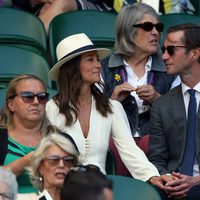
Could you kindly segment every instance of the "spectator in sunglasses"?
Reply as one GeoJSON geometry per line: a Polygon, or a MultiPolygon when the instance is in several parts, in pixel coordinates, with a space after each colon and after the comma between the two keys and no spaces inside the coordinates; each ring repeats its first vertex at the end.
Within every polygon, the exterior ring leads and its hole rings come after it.
{"type": "Polygon", "coordinates": [[[170,196],[174,199],[198,200],[200,196],[200,170],[199,172],[200,166],[200,142],[199,138],[200,128],[200,109],[199,109],[200,93],[200,26],[193,24],[179,24],[168,29],[165,40],[163,51],[163,59],[166,65],[168,74],[179,74],[181,79],[181,84],[170,91],[153,104],[151,111],[150,141],[149,158],[157,168],[161,174],[171,174],[168,179],[173,181],[167,183],[167,195],[163,192],[163,199],[171,199],[166,196],[170,196]]]}
{"type": "Polygon", "coordinates": [[[63,185],[64,179],[71,167],[77,165],[78,161],[79,152],[77,147],[74,141],[71,136],[66,133],[60,132],[54,132],[43,138],[37,149],[35,151],[32,156],[31,162],[31,166],[29,169],[30,177],[34,186],[40,191],[39,196],[37,199],[42,200],[60,200],[60,192],[63,185]]]}
{"type": "Polygon", "coordinates": [[[16,177],[11,171],[7,169],[2,169],[4,168],[0,167],[0,199],[3,200],[16,200],[17,194],[17,190],[18,186],[17,184],[16,177]]]}
{"type": "Polygon", "coordinates": [[[113,200],[112,183],[100,170],[97,166],[91,165],[80,165],[82,166],[77,166],[71,169],[65,178],[63,187],[61,191],[61,200],[109,200],[113,200]]]}
{"type": "MultiPolygon", "coordinates": [[[[135,3],[135,4],[124,6],[118,14],[116,22],[116,39],[114,49],[114,53],[109,57],[103,60],[102,63],[101,73],[105,86],[105,94],[110,98],[121,102],[127,115],[133,137],[139,143],[141,138],[148,133],[149,117],[150,108],[152,103],[165,93],[170,90],[174,77],[166,74],[166,68],[162,60],[159,41],[162,32],[164,28],[163,24],[159,22],[159,17],[155,10],[150,5],[139,3],[135,3]]],[[[147,154],[148,148],[144,146],[144,150],[147,154]]],[[[148,137],[143,137],[147,139],[148,141],[148,137]]]]}
{"type": "Polygon", "coordinates": [[[4,168],[10,168],[17,177],[18,185],[18,193],[29,193],[35,191],[30,182],[28,174],[25,172],[24,168],[30,164],[30,160],[32,153],[41,140],[47,133],[47,131],[53,129],[49,124],[45,116],[45,107],[48,100],[48,94],[44,83],[41,79],[34,75],[28,74],[23,75],[19,75],[12,79],[9,84],[7,90],[5,104],[0,113],[0,165],[3,165],[4,168]]]}

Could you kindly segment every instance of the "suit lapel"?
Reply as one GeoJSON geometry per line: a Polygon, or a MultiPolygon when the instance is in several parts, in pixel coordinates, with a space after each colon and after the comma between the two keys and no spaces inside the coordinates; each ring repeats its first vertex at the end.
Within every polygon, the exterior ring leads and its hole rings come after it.
{"type": "Polygon", "coordinates": [[[181,85],[177,86],[179,87],[174,88],[173,92],[172,93],[173,98],[172,99],[172,104],[173,114],[175,122],[176,128],[176,136],[174,136],[178,139],[176,140],[179,145],[179,147],[178,147],[181,153],[180,158],[180,162],[182,159],[183,153],[184,153],[186,138],[186,126],[187,128],[186,114],[184,102],[182,92],[181,85]]]}

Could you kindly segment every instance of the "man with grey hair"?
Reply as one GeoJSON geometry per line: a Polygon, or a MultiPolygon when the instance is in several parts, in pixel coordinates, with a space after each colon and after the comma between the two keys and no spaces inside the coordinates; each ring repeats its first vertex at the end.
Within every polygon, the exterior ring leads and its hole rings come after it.
{"type": "Polygon", "coordinates": [[[10,171],[7,169],[3,169],[5,168],[0,167],[0,199],[11,200],[16,200],[18,185],[16,180],[16,176],[10,171]]]}

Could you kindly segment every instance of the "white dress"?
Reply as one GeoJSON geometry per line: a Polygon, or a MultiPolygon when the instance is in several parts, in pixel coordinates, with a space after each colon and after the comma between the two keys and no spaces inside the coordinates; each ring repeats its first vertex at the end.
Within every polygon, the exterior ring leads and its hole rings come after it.
{"type": "Polygon", "coordinates": [[[124,163],[134,178],[141,179],[139,180],[147,181],[150,177],[159,175],[159,172],[153,164],[149,162],[143,151],[136,145],[133,139],[126,114],[120,102],[114,100],[110,100],[113,112],[112,114],[108,114],[108,117],[103,117],[96,109],[95,103],[95,99],[93,97],[92,101],[92,105],[90,117],[90,125],[89,132],[87,138],[84,137],[78,118],[74,125],[68,126],[65,125],[65,119],[64,115],[59,113],[59,109],[52,98],[46,105],[46,110],[47,116],[52,124],[58,127],[62,131],[67,133],[72,136],[77,145],[80,152],[82,164],[93,164],[99,166],[102,172],[105,173],[105,166],[106,158],[110,135],[112,135],[115,144],[119,152],[121,158],[124,163]]]}

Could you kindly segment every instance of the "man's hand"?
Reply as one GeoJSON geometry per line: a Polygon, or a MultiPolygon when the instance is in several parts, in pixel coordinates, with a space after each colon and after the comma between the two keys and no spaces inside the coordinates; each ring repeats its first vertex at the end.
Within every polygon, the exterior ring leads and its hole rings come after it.
{"type": "Polygon", "coordinates": [[[178,173],[174,172],[173,171],[172,176],[176,178],[175,179],[171,181],[166,184],[167,190],[170,195],[171,196],[177,199],[183,197],[185,197],[190,189],[190,188],[199,183],[200,177],[200,176],[194,177],[185,175],[178,173]]]}

